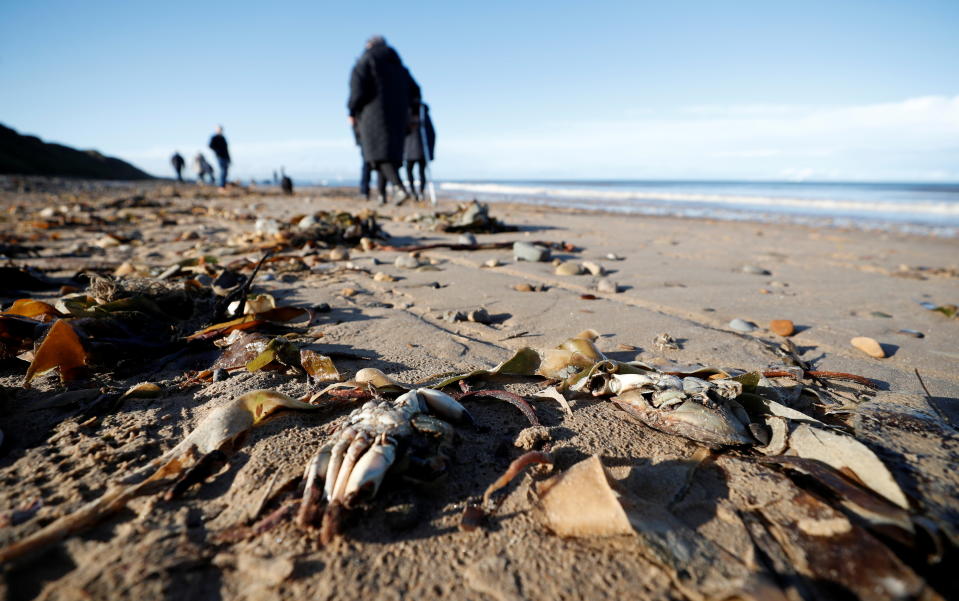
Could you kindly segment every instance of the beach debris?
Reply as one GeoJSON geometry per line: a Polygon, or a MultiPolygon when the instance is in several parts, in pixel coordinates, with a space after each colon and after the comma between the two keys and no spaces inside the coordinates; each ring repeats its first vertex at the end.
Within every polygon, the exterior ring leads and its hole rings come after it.
{"type": "Polygon", "coordinates": [[[464,531],[471,531],[482,525],[483,521],[493,514],[502,502],[505,497],[494,498],[495,493],[508,485],[528,467],[539,464],[552,465],[554,460],[549,454],[539,451],[529,451],[512,461],[505,472],[485,490],[480,502],[468,502],[461,517],[460,529],[464,531]]]}
{"type": "Polygon", "coordinates": [[[623,260],[624,257],[615,253],[609,253],[605,255],[605,259],[612,261],[619,261],[623,260]]]}
{"type": "Polygon", "coordinates": [[[331,261],[342,261],[350,259],[350,254],[348,249],[342,246],[337,246],[330,250],[327,258],[331,261]]]}
{"type": "Polygon", "coordinates": [[[485,261],[482,265],[483,267],[488,268],[493,268],[498,267],[502,264],[499,260],[494,258],[495,259],[490,259],[485,261]]]}
{"type": "Polygon", "coordinates": [[[851,339],[849,344],[866,354],[874,358],[885,358],[886,356],[885,352],[880,344],[874,339],[869,337],[859,336],[851,339]]]}
{"type": "Polygon", "coordinates": [[[728,327],[733,330],[742,333],[750,333],[758,329],[758,326],[754,323],[739,318],[735,318],[728,323],[728,327]]]}
{"type": "Polygon", "coordinates": [[[610,294],[614,294],[620,292],[620,285],[615,281],[605,277],[601,277],[596,282],[596,288],[598,292],[610,294]]]}
{"type": "Polygon", "coordinates": [[[156,398],[162,394],[162,387],[155,383],[151,382],[143,382],[130,387],[120,398],[121,400],[128,398],[156,398]]]}
{"type": "Polygon", "coordinates": [[[584,269],[592,275],[597,277],[604,276],[606,272],[605,268],[600,264],[595,262],[589,261],[583,261],[582,264],[582,268],[584,269]]]}
{"type": "Polygon", "coordinates": [[[315,407],[274,391],[257,389],[211,411],[190,434],[171,450],[128,475],[115,480],[101,496],[18,541],[0,549],[0,561],[5,563],[27,554],[41,550],[73,534],[79,533],[122,509],[134,498],[158,492],[188,478],[193,470],[204,465],[212,454],[230,455],[239,447],[244,434],[282,409],[311,410],[315,407]]]}
{"type": "Polygon", "coordinates": [[[393,282],[397,281],[397,278],[391,275],[384,272],[376,272],[373,276],[372,280],[379,282],[393,282]]]}
{"type": "Polygon", "coordinates": [[[611,479],[598,456],[593,455],[565,471],[537,484],[534,489],[537,500],[537,508],[546,527],[556,535],[564,537],[597,537],[631,535],[635,534],[629,518],[619,501],[619,495],[611,484],[611,479]]]}
{"type": "Polygon", "coordinates": [[[512,290],[513,289],[520,292],[541,292],[546,290],[547,288],[545,285],[541,284],[519,283],[512,286],[512,290]]]}
{"type": "Polygon", "coordinates": [[[513,243],[512,249],[515,261],[542,262],[549,261],[551,257],[550,249],[547,247],[523,241],[518,241],[513,243]]]}
{"type": "Polygon", "coordinates": [[[550,386],[533,394],[536,397],[552,399],[558,402],[568,416],[572,416],[572,409],[568,401],[563,394],[554,386],[550,386]]]}
{"type": "Polygon", "coordinates": [[[874,311],[869,314],[873,317],[889,319],[894,317],[892,315],[879,311],[874,311]]]}
{"type": "Polygon", "coordinates": [[[534,374],[540,365],[540,355],[534,350],[528,347],[524,347],[514,352],[512,356],[491,369],[480,369],[446,378],[432,385],[433,388],[442,389],[461,380],[469,380],[477,378],[488,378],[502,376],[529,376],[534,374]]]}
{"type": "Polygon", "coordinates": [[[652,341],[654,347],[661,352],[664,352],[668,350],[679,350],[682,348],[680,343],[668,333],[664,332],[656,336],[652,341]]]}
{"type": "Polygon", "coordinates": [[[764,268],[753,265],[746,264],[748,265],[743,265],[740,269],[741,272],[747,274],[765,276],[771,275],[770,271],[764,268]]]}
{"type": "Polygon", "coordinates": [[[454,430],[451,424],[470,424],[473,419],[464,407],[447,394],[435,389],[420,388],[405,392],[392,401],[372,400],[352,412],[344,424],[333,434],[333,440],[321,446],[306,468],[304,494],[298,520],[301,526],[312,525],[320,512],[317,508],[319,481],[323,482],[322,499],[328,504],[322,512],[321,541],[327,545],[339,533],[344,514],[355,506],[359,499],[374,497],[387,474],[396,465],[405,465],[407,477],[422,481],[434,480],[446,472],[452,459],[454,430]],[[410,459],[398,461],[404,455],[410,459]]]}
{"type": "Polygon", "coordinates": [[[415,269],[421,265],[420,260],[416,257],[408,254],[397,256],[393,263],[395,267],[403,269],[415,269]]]}
{"type": "Polygon", "coordinates": [[[775,319],[770,322],[769,329],[776,334],[784,337],[791,336],[795,333],[795,325],[791,320],[785,319],[775,319]]]}
{"type": "Polygon", "coordinates": [[[516,227],[507,225],[489,214],[489,205],[474,200],[470,202],[457,205],[456,211],[447,212],[418,213],[406,219],[435,231],[454,233],[495,233],[517,231],[516,227]]]}
{"type": "Polygon", "coordinates": [[[518,448],[528,451],[541,449],[546,444],[551,442],[552,438],[549,432],[549,429],[543,426],[531,426],[520,431],[515,438],[513,445],[518,448]]]}
{"type": "Polygon", "coordinates": [[[569,276],[574,275],[579,275],[583,273],[583,268],[579,263],[568,261],[566,262],[562,262],[557,265],[554,272],[557,275],[569,276]]]}
{"type": "Polygon", "coordinates": [[[925,337],[924,333],[920,331],[912,329],[904,329],[897,330],[897,333],[909,336],[916,338],[920,338],[920,339],[925,337]]]}
{"type": "Polygon", "coordinates": [[[67,320],[57,320],[50,328],[37,350],[24,378],[24,386],[28,385],[34,377],[55,368],[59,369],[60,378],[63,383],[77,378],[81,369],[89,362],[89,355],[83,346],[77,333],[67,320]]]}
{"type": "Polygon", "coordinates": [[[465,233],[458,236],[457,240],[457,244],[469,246],[473,246],[477,244],[477,240],[476,236],[471,233],[465,233]]]}

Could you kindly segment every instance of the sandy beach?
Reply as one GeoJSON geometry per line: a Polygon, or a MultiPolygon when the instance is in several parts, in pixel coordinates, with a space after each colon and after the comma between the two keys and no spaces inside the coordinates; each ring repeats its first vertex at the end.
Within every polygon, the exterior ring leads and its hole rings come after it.
{"type": "MultiPolygon", "coordinates": [[[[609,359],[641,362],[665,371],[696,365],[750,372],[787,369],[769,322],[790,319],[797,331],[788,338],[811,370],[854,374],[875,381],[878,391],[838,382],[851,401],[842,407],[824,403],[815,415],[873,448],[907,496],[913,531],[904,541],[850,510],[834,492],[742,448],[711,450],[687,438],[649,428],[606,399],[570,394],[571,415],[555,401],[532,396],[545,382],[533,377],[499,385],[529,400],[543,429],[530,444],[530,423],[515,406],[496,400],[463,400],[478,426],[457,429],[454,458],[446,477],[428,485],[388,479],[374,499],[351,512],[339,537],[328,545],[287,518],[268,530],[234,540],[222,533],[258,520],[281,505],[280,484],[294,492],[308,460],[353,408],[348,403],[313,412],[286,412],[251,430],[244,444],[218,469],[174,500],[147,494],[131,500],[124,509],[38,552],[3,564],[0,591],[10,599],[512,599],[937,598],[958,594],[945,569],[955,556],[959,447],[959,320],[927,308],[959,303],[959,240],[792,225],[621,215],[494,203],[489,214],[519,231],[476,235],[477,243],[526,241],[556,244],[551,257],[606,272],[559,275],[553,262],[516,261],[510,248],[478,250],[427,249],[401,267],[408,252],[354,246],[338,258],[320,244],[281,251],[298,259],[263,264],[250,293],[274,295],[278,305],[318,309],[311,323],[295,325],[296,343],[332,358],[343,379],[371,366],[408,385],[495,366],[523,347],[551,349],[588,328],[599,333],[594,345],[609,359]],[[545,524],[533,492],[537,483],[597,455],[624,498],[635,500],[634,535],[559,537],[545,524]],[[909,439],[910,453],[853,430],[859,404],[884,402],[919,414],[935,427],[909,439]],[[555,465],[525,473],[510,485],[496,514],[472,532],[459,529],[461,514],[524,450],[548,450],[555,465]],[[795,509],[805,503],[829,529],[797,542],[788,536],[814,518],[795,509]],[[855,337],[872,337],[887,356],[874,359],[849,343],[855,337]],[[485,308],[488,324],[444,317],[485,308]],[[756,326],[746,333],[729,326],[736,318],[756,326]],[[676,342],[673,347],[654,342],[664,333],[676,342]],[[948,542],[934,557],[932,540],[948,542]]],[[[160,391],[150,399],[132,396],[92,414],[80,403],[36,409],[64,390],[54,371],[22,387],[28,361],[9,357],[0,364],[0,521],[0,548],[21,540],[103,494],[111,481],[172,449],[212,411],[255,389],[270,389],[298,398],[309,392],[305,376],[283,371],[233,370],[227,380],[186,382],[217,359],[214,346],[156,364],[127,357],[67,387],[74,390],[156,383],[160,391]]],[[[213,255],[218,266],[261,258],[254,239],[258,219],[286,223],[317,212],[376,210],[391,247],[459,242],[460,235],[425,228],[414,217],[434,210],[421,206],[382,207],[353,200],[352,190],[302,189],[288,198],[269,188],[220,194],[190,185],[142,183],[108,185],[0,179],[0,242],[37,248],[9,256],[11,265],[35,267],[54,279],[88,270],[154,277],[179,260],[213,255]],[[97,244],[110,234],[119,242],[97,244]]],[[[0,285],[4,310],[18,297],[56,302],[58,289],[18,294],[0,285]]],[[[442,199],[436,211],[452,211],[456,204],[442,199]]]]}

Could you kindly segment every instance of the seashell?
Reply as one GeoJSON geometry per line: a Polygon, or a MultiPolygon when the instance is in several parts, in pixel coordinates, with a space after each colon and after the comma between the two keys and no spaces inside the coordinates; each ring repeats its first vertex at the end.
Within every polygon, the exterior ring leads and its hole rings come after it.
{"type": "Polygon", "coordinates": [[[728,326],[732,329],[739,332],[744,333],[748,333],[754,331],[758,329],[756,325],[740,318],[735,318],[729,322],[728,326]]]}
{"type": "Polygon", "coordinates": [[[356,373],[354,377],[354,382],[369,384],[377,388],[396,387],[407,389],[407,386],[393,379],[377,368],[363,368],[356,373]]]}

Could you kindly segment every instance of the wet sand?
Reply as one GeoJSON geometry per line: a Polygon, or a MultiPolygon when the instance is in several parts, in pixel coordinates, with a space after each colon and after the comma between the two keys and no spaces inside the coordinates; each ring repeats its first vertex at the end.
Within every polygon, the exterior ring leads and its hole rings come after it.
{"type": "MultiPolygon", "coordinates": [[[[763,370],[784,366],[771,348],[780,340],[766,328],[773,319],[791,319],[799,330],[791,339],[816,370],[853,373],[876,380],[887,391],[922,399],[918,370],[931,394],[931,409],[955,424],[959,414],[959,321],[921,307],[920,300],[938,305],[959,302],[959,240],[786,225],[616,215],[494,203],[491,214],[520,232],[477,235],[478,241],[565,241],[578,249],[554,257],[601,264],[619,292],[598,292],[596,276],[558,276],[552,263],[514,262],[511,250],[422,250],[419,270],[395,267],[396,251],[350,249],[350,259],[287,270],[265,267],[254,289],[296,306],[331,305],[308,329],[317,352],[351,352],[369,359],[334,359],[342,374],[373,366],[408,384],[437,374],[492,367],[521,347],[550,348],[587,327],[601,333],[596,346],[613,359],[763,370]],[[493,323],[447,322],[444,312],[486,308],[493,323]],[[854,336],[869,336],[881,343],[888,357],[874,360],[849,344],[854,336]],[[755,323],[759,329],[745,335],[728,327],[735,317],[755,323]],[[681,348],[660,350],[652,340],[666,332],[681,348]],[[545,289],[526,293],[513,288],[525,282],[545,289]],[[924,338],[897,333],[901,329],[919,330],[924,338]]],[[[246,444],[221,472],[179,500],[143,497],[109,520],[52,548],[39,558],[7,566],[3,575],[8,598],[181,599],[329,598],[620,599],[708,598],[706,583],[723,579],[716,565],[732,560],[759,574],[776,572],[744,515],[754,503],[787,503],[798,487],[780,472],[725,452],[700,472],[691,461],[701,445],[639,425],[609,403],[581,397],[568,417],[553,401],[534,402],[560,471],[595,453],[628,492],[663,507],[679,526],[711,542],[714,555],[676,567],[645,537],[562,539],[548,532],[531,507],[531,474],[519,478],[488,527],[469,533],[458,530],[460,512],[522,452],[513,442],[527,425],[521,413],[505,403],[474,401],[469,406],[482,428],[462,431],[449,477],[431,486],[394,482],[348,520],[343,537],[326,547],[288,521],[261,535],[236,543],[217,542],[216,534],[247,519],[273,473],[292,481],[349,408],[315,414],[285,414],[252,431],[246,444]]],[[[130,399],[114,412],[86,422],[61,409],[30,411],[29,406],[60,391],[55,376],[45,376],[28,391],[20,387],[26,364],[7,361],[0,372],[4,441],[0,457],[0,511],[5,515],[43,499],[35,517],[0,530],[0,546],[15,541],[100,494],[114,473],[128,471],[171,448],[209,412],[249,390],[268,387],[297,397],[306,391],[304,379],[276,372],[244,373],[184,390],[177,388],[188,365],[172,364],[118,382],[123,387],[148,379],[164,388],[160,399],[130,399]]],[[[282,220],[323,209],[357,211],[366,207],[344,190],[299,190],[292,199],[268,190],[222,196],[161,184],[82,190],[51,185],[21,193],[8,182],[0,231],[36,234],[41,256],[14,259],[63,277],[86,268],[114,269],[125,262],[161,269],[183,257],[215,254],[221,263],[258,255],[231,245],[239,234],[253,232],[256,216],[282,220]],[[129,208],[123,221],[57,230],[32,230],[26,225],[44,207],[92,203],[137,193],[139,188],[160,206],[129,208]],[[93,242],[112,229],[138,230],[144,243],[124,245],[83,257],[42,257],[93,242]]],[[[456,242],[458,235],[424,231],[406,219],[424,207],[385,207],[381,223],[393,245],[456,242]]],[[[512,391],[527,395],[539,387],[531,382],[509,385],[512,391]]],[[[940,587],[935,568],[916,568],[940,587]]]]}

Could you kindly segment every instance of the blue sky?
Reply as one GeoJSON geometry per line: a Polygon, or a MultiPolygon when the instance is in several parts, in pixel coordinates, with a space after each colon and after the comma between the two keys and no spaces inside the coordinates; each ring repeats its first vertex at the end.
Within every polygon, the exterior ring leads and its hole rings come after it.
{"type": "Polygon", "coordinates": [[[355,177],[359,159],[344,117],[349,72],[368,35],[381,32],[400,53],[430,102],[439,137],[434,171],[438,178],[540,178],[901,180],[959,181],[959,2],[590,2],[314,2],[37,2],[0,3],[0,123],[49,140],[120,156],[154,173],[167,175],[169,154],[176,148],[188,156],[203,148],[216,123],[224,124],[238,175],[263,177],[281,164],[296,178],[355,177]]]}

